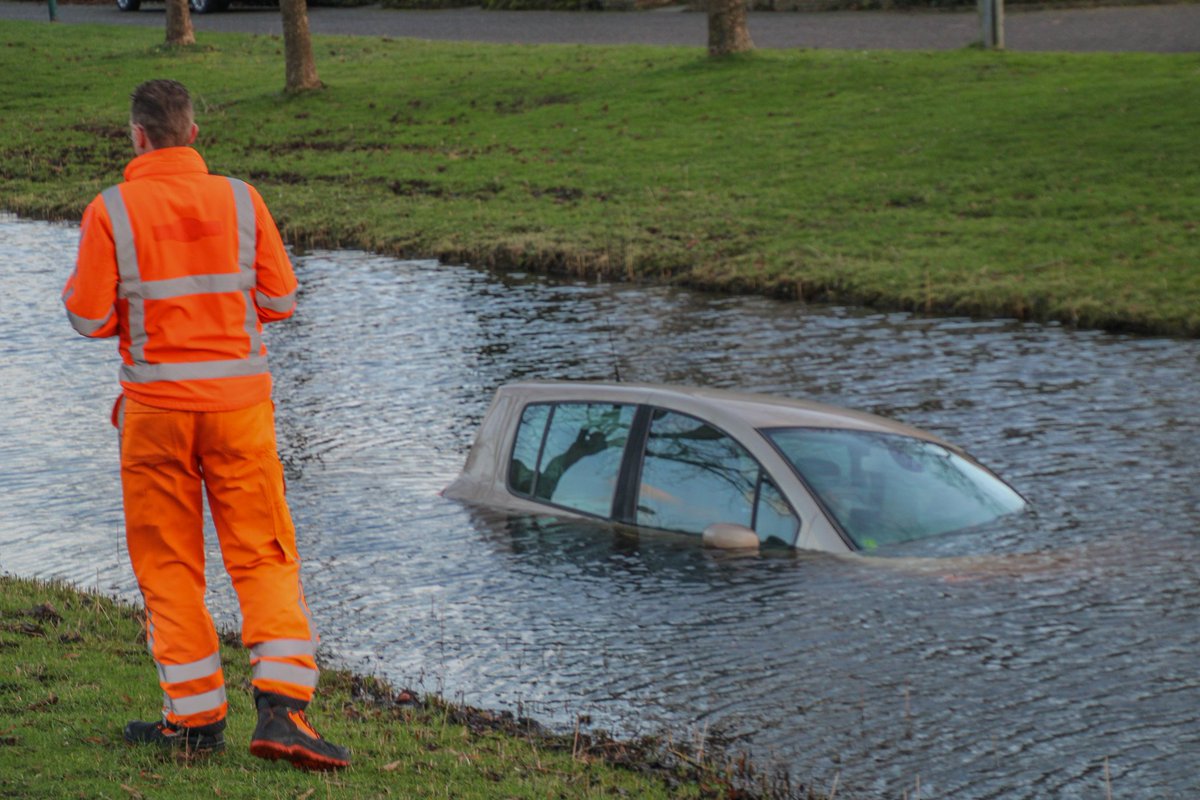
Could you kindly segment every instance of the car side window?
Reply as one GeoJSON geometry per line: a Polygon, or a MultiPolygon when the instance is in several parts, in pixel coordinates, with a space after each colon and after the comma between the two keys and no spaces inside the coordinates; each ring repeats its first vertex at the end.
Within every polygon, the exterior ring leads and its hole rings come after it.
{"type": "Polygon", "coordinates": [[[519,425],[509,466],[509,487],[514,493],[528,496],[532,495],[535,472],[547,421],[552,407],[547,404],[532,404],[525,407],[519,425]]]}
{"type": "Polygon", "coordinates": [[[759,464],[737,441],[702,421],[680,413],[657,409],[652,414],[642,466],[636,516],[638,525],[700,535],[710,524],[722,522],[751,526],[759,478],[759,464]]]}
{"type": "Polygon", "coordinates": [[[799,532],[800,524],[778,487],[764,474],[759,490],[758,501],[756,506],[754,528],[758,534],[761,542],[794,546],[799,532]]]}
{"type": "Polygon", "coordinates": [[[510,487],[514,492],[593,515],[609,517],[625,446],[635,411],[635,406],[615,404],[560,403],[528,406],[523,413],[509,469],[510,487]]]}

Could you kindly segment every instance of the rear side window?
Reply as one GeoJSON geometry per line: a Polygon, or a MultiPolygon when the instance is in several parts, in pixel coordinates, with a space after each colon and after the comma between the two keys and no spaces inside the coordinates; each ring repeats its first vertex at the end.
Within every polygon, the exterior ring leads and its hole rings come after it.
{"type": "Polygon", "coordinates": [[[551,410],[551,405],[528,405],[523,412],[515,443],[509,470],[509,486],[514,493],[527,496],[532,495],[536,468],[547,421],[551,410]]]}
{"type": "Polygon", "coordinates": [[[532,404],[525,408],[517,433],[509,469],[509,486],[514,493],[601,517],[609,517],[618,476],[635,409],[633,405],[575,403],[532,404]]]}

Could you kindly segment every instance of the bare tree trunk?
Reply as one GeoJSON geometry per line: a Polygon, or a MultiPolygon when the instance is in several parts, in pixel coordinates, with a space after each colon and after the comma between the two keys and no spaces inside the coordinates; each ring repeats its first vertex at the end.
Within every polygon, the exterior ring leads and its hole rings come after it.
{"type": "Polygon", "coordinates": [[[298,92],[323,88],[323,84],[318,77],[314,58],[308,21],[306,0],[280,0],[286,67],[285,92],[298,92]]]}
{"type": "Polygon", "coordinates": [[[195,43],[195,38],[189,12],[188,0],[166,0],[166,43],[170,45],[187,46],[195,43]]]}
{"type": "Polygon", "coordinates": [[[720,56],[753,50],[754,46],[748,31],[746,13],[746,0],[708,0],[708,49],[710,56],[720,56]]]}

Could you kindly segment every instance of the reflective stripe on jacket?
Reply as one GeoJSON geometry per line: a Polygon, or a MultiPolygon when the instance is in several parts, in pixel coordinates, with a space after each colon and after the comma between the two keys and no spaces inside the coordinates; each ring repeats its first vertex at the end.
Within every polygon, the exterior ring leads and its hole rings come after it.
{"type": "Polygon", "coordinates": [[[120,379],[126,394],[150,406],[214,412],[246,407],[270,397],[271,384],[261,324],[289,317],[295,306],[296,280],[274,222],[257,192],[243,181],[209,174],[201,156],[189,147],[155,150],[134,159],[125,170],[126,182],[104,190],[85,211],[76,268],[62,293],[69,320],[80,334],[91,337],[119,336],[122,361],[120,379]]]}

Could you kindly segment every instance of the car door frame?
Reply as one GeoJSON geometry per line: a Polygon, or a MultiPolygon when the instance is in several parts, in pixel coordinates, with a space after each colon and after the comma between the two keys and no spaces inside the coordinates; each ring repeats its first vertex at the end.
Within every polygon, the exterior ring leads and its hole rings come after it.
{"type": "MultiPolygon", "coordinates": [[[[755,531],[764,480],[771,480],[797,523],[796,533],[791,542],[785,543],[789,547],[795,547],[804,532],[806,522],[776,478],[748,444],[720,426],[693,413],[655,404],[639,403],[632,421],[620,467],[609,518],[611,522],[634,527],[690,536],[694,534],[642,524],[637,521],[637,504],[640,494],[642,473],[653,414],[658,411],[685,416],[711,428],[736,443],[755,464],[758,468],[751,508],[750,528],[755,531]]],[[[713,520],[713,524],[730,520],[713,520]]]]}

